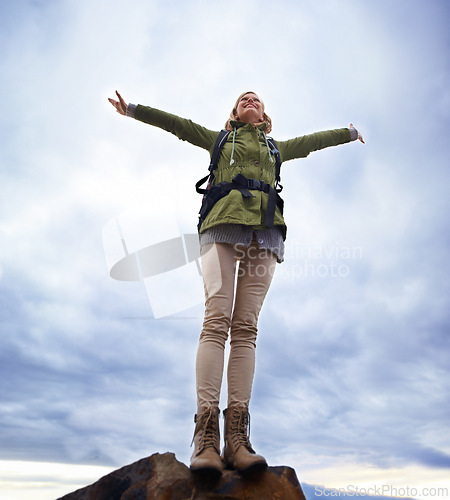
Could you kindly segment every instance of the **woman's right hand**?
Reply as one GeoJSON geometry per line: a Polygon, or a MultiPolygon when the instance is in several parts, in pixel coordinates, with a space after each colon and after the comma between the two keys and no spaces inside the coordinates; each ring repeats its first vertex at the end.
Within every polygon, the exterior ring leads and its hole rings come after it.
{"type": "Polygon", "coordinates": [[[116,94],[119,100],[119,101],[113,100],[115,99],[108,98],[108,101],[115,107],[117,112],[122,115],[126,115],[127,108],[127,104],[118,92],[116,90],[116,94]]]}

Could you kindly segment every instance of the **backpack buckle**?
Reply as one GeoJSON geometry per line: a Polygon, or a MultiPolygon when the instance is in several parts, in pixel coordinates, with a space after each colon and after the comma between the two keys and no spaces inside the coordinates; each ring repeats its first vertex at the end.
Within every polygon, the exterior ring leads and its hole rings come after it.
{"type": "Polygon", "coordinates": [[[261,190],[262,186],[262,184],[260,180],[250,178],[248,179],[247,180],[247,185],[248,189],[250,189],[261,190]]]}

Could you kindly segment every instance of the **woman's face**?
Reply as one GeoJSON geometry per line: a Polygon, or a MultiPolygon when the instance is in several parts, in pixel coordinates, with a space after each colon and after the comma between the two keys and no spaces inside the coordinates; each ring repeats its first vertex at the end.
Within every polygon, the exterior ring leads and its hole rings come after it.
{"type": "Polygon", "coordinates": [[[263,116],[264,112],[262,103],[256,94],[252,93],[248,93],[241,97],[236,109],[236,116],[238,120],[247,123],[258,123],[264,121],[263,116]]]}

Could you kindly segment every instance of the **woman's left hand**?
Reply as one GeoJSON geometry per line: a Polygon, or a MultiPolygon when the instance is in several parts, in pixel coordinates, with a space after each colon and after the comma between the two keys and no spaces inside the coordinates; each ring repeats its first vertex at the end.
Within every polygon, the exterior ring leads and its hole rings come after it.
{"type": "MultiPolygon", "coordinates": [[[[365,144],[365,140],[364,142],[362,135],[358,132],[358,136],[357,139],[361,142],[365,144]]],[[[355,128],[351,122],[349,126],[350,129],[354,129],[355,128]]]]}

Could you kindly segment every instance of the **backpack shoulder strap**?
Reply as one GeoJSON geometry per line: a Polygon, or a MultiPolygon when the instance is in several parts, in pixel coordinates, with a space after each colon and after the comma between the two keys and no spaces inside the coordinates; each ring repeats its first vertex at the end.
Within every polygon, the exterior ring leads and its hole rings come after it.
{"type": "Polygon", "coordinates": [[[280,178],[281,160],[279,151],[277,147],[276,143],[272,137],[267,137],[268,144],[270,145],[270,151],[273,156],[274,154],[276,165],[276,173],[275,177],[276,181],[276,188],[278,189],[279,193],[283,188],[279,182],[280,182],[280,178]]]}
{"type": "Polygon", "coordinates": [[[211,156],[211,160],[209,169],[211,173],[217,166],[220,155],[223,147],[225,143],[230,132],[229,130],[222,129],[219,133],[211,156]]]}
{"type": "Polygon", "coordinates": [[[222,129],[219,133],[214,146],[209,167],[209,174],[199,180],[196,184],[196,191],[201,194],[205,194],[207,190],[199,187],[210,178],[210,185],[214,177],[213,170],[217,168],[219,158],[223,147],[225,143],[230,132],[229,130],[222,129]]]}

